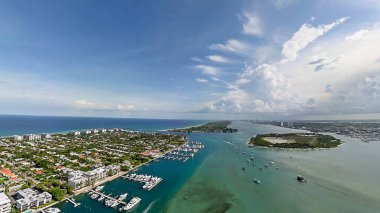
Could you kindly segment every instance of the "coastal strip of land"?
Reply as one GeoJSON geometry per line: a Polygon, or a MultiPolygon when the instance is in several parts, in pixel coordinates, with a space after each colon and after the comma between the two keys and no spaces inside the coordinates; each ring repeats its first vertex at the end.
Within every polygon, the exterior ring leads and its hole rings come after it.
{"type": "Polygon", "coordinates": [[[56,201],[63,201],[81,193],[87,192],[92,188],[113,180],[150,162],[162,156],[188,142],[186,135],[150,132],[132,131],[116,128],[112,129],[94,129],[55,134],[37,134],[15,135],[11,137],[0,137],[0,162],[2,162],[2,174],[6,176],[2,181],[7,196],[12,197],[19,195],[14,201],[17,205],[13,205],[14,209],[24,211],[30,208],[37,210],[45,208],[56,201]],[[44,200],[38,204],[30,203],[36,196],[46,196],[44,200]],[[33,197],[19,198],[21,196],[29,193],[33,197]]]}
{"type": "Polygon", "coordinates": [[[239,132],[238,131],[238,130],[233,128],[227,127],[233,122],[226,120],[222,120],[224,121],[215,121],[209,122],[205,124],[197,126],[194,126],[187,128],[170,129],[166,131],[174,132],[189,133],[195,132],[210,133],[216,132],[229,133],[239,132]]]}
{"type": "Polygon", "coordinates": [[[328,135],[319,134],[311,133],[290,133],[282,134],[273,133],[269,134],[264,134],[255,136],[251,138],[249,144],[254,146],[261,147],[287,148],[307,149],[320,148],[333,148],[339,146],[342,142],[338,139],[332,136],[328,135]]]}

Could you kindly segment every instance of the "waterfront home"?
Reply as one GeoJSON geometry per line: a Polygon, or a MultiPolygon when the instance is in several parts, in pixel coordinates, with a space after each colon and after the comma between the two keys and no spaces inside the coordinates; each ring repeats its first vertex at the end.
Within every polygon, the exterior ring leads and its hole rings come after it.
{"type": "Polygon", "coordinates": [[[19,190],[16,195],[17,198],[16,203],[16,207],[21,210],[19,211],[24,211],[30,208],[34,207],[38,207],[51,201],[52,200],[52,196],[51,194],[47,192],[39,193],[37,191],[30,189],[32,188],[28,188],[23,190],[19,190]]]}
{"type": "Polygon", "coordinates": [[[11,206],[11,201],[7,195],[3,193],[0,193],[0,212],[3,213],[10,213],[12,209],[11,206]]]}
{"type": "Polygon", "coordinates": [[[104,167],[100,167],[102,168],[97,168],[95,169],[84,173],[84,177],[88,179],[88,181],[95,181],[102,178],[106,177],[106,171],[104,167]]]}

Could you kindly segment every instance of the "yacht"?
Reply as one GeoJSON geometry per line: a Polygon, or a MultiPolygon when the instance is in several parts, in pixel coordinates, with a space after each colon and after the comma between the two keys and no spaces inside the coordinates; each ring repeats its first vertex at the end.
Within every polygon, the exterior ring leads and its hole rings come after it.
{"type": "Polygon", "coordinates": [[[60,213],[61,212],[60,209],[56,208],[51,207],[53,208],[49,208],[45,210],[44,211],[44,212],[49,213],[60,213]]]}
{"type": "Polygon", "coordinates": [[[96,187],[95,191],[99,191],[103,189],[105,187],[103,186],[99,186],[97,187],[96,187]]]}
{"type": "Polygon", "coordinates": [[[138,197],[134,197],[123,209],[123,210],[127,211],[131,209],[137,205],[141,200],[142,199],[138,197]]]}
{"type": "Polygon", "coordinates": [[[92,199],[97,199],[99,196],[100,195],[95,193],[90,196],[92,199]]]}
{"type": "Polygon", "coordinates": [[[261,182],[261,181],[255,178],[254,177],[254,181],[256,184],[260,184],[261,182]]]}
{"type": "Polygon", "coordinates": [[[124,193],[126,194],[121,194],[118,198],[119,201],[121,201],[125,199],[127,197],[128,193],[124,193]]]}

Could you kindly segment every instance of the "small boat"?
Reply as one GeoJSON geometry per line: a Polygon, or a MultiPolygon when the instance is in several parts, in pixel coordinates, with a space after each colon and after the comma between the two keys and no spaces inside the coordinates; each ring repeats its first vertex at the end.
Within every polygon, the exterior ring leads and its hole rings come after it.
{"type": "Polygon", "coordinates": [[[103,189],[105,187],[103,186],[99,186],[95,188],[95,191],[99,191],[103,189]]]}
{"type": "Polygon", "coordinates": [[[127,211],[131,209],[137,205],[141,200],[141,198],[137,197],[133,197],[135,198],[132,198],[130,202],[122,209],[126,211],[127,211]]]}
{"type": "Polygon", "coordinates": [[[279,167],[276,167],[276,169],[279,169],[279,167]]]}
{"type": "Polygon", "coordinates": [[[101,197],[97,200],[100,201],[102,201],[106,198],[103,196],[99,196],[101,197]]]}
{"type": "Polygon", "coordinates": [[[265,167],[268,168],[268,164],[265,164],[265,167]]]}
{"type": "Polygon", "coordinates": [[[274,161],[269,162],[272,164],[274,164],[274,161]]]}
{"type": "Polygon", "coordinates": [[[124,193],[126,194],[121,194],[118,198],[119,201],[121,201],[125,199],[127,197],[128,193],[124,193]]]}
{"type": "Polygon", "coordinates": [[[90,196],[92,200],[93,199],[97,199],[99,196],[100,195],[95,193],[90,196]]]}
{"type": "Polygon", "coordinates": [[[255,178],[254,177],[254,181],[256,184],[260,184],[261,182],[261,181],[255,178]]]}
{"type": "Polygon", "coordinates": [[[300,182],[307,182],[307,180],[302,176],[301,175],[297,175],[297,180],[300,182]]]}
{"type": "Polygon", "coordinates": [[[60,213],[61,212],[60,209],[52,207],[50,208],[49,208],[45,210],[43,210],[47,213],[60,213]]]}

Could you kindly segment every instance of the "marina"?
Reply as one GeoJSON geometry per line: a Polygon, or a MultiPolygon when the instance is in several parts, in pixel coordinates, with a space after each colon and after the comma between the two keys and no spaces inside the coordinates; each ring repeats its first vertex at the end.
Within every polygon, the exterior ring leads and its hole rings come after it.
{"type": "MultiPolygon", "coordinates": [[[[122,200],[120,200],[109,195],[107,195],[101,192],[93,190],[90,190],[90,192],[94,193],[92,194],[97,194],[97,195],[105,198],[106,200],[105,202],[107,203],[107,199],[108,201],[112,201],[113,203],[117,203],[117,205],[122,204],[122,205],[126,205],[127,203],[122,200]]],[[[110,203],[111,205],[111,202],[109,202],[110,203]]]]}
{"type": "Polygon", "coordinates": [[[159,177],[155,177],[151,175],[138,175],[134,173],[132,174],[128,174],[124,176],[121,176],[125,179],[126,179],[142,183],[144,183],[143,187],[141,187],[145,190],[149,191],[151,190],[160,183],[163,179],[159,177]]]}
{"type": "Polygon", "coordinates": [[[172,151],[167,153],[163,156],[161,157],[164,159],[181,161],[184,163],[189,159],[194,157],[195,154],[200,150],[204,148],[204,146],[202,143],[198,142],[188,142],[173,150],[172,151]]]}

